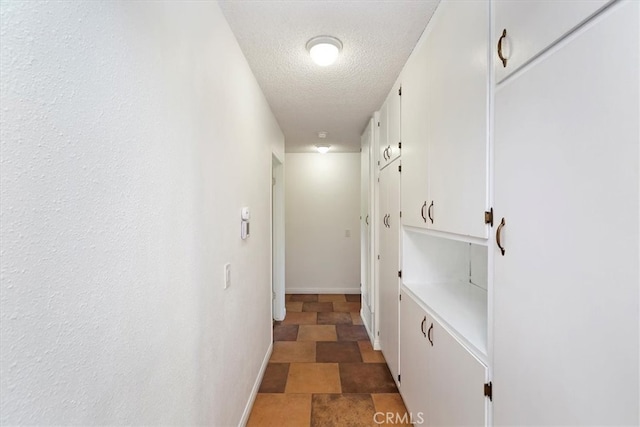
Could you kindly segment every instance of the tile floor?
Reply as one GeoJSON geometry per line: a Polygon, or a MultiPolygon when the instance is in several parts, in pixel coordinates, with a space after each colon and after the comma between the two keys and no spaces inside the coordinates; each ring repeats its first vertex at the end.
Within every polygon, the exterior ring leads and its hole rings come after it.
{"type": "Polygon", "coordinates": [[[342,427],[393,425],[397,426],[410,424],[385,424],[385,420],[400,421],[409,419],[405,407],[381,352],[374,351],[360,317],[360,295],[309,295],[287,294],[286,299],[287,316],[283,321],[274,323],[274,344],[272,356],[268,365],[247,426],[342,427]]]}

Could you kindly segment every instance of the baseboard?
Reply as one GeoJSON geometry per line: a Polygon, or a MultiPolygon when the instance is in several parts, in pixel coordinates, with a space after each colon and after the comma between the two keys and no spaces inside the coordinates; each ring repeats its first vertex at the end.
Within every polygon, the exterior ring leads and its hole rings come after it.
{"type": "Polygon", "coordinates": [[[362,320],[368,335],[373,346],[374,340],[374,336],[371,330],[370,331],[370,327],[365,318],[364,313],[364,308],[361,308],[360,312],[360,316],[362,320]]]}
{"type": "Polygon", "coordinates": [[[381,348],[379,338],[376,338],[373,343],[373,349],[376,350],[381,350],[381,348]]]}
{"type": "Polygon", "coordinates": [[[271,342],[268,348],[265,356],[263,360],[262,365],[253,387],[251,393],[249,400],[246,405],[241,419],[239,425],[240,426],[246,426],[254,403],[265,372],[272,353],[273,347],[273,342],[271,342]]]}
{"type": "Polygon", "coordinates": [[[354,287],[342,288],[320,288],[306,287],[304,288],[286,288],[285,293],[290,294],[360,294],[360,287],[352,288],[354,287]]]}

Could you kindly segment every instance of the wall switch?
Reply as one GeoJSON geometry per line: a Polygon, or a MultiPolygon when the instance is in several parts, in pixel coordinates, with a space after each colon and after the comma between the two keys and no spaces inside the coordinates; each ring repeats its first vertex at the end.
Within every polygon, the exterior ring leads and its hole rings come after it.
{"type": "Polygon", "coordinates": [[[345,237],[351,237],[351,230],[347,229],[346,231],[345,229],[345,237]]]}
{"type": "Polygon", "coordinates": [[[224,266],[224,289],[226,289],[229,287],[230,283],[230,263],[226,263],[224,266]]]}

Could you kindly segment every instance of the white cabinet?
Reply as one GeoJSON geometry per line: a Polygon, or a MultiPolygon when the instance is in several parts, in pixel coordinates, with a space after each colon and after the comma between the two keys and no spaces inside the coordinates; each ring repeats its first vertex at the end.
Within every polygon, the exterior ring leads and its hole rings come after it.
{"type": "Polygon", "coordinates": [[[400,84],[398,81],[393,87],[380,110],[379,149],[379,162],[380,168],[384,167],[400,156],[401,140],[400,118],[401,116],[401,89],[400,84]]]}
{"type": "Polygon", "coordinates": [[[496,245],[494,289],[493,410],[495,425],[639,425],[639,238],[640,44],[640,3],[636,1],[618,2],[497,89],[495,97],[495,200],[496,226],[505,218],[497,234],[504,253],[496,245]]]}
{"type": "Polygon", "coordinates": [[[426,227],[434,230],[481,238],[488,238],[488,230],[483,218],[488,205],[487,169],[488,147],[488,114],[489,86],[488,69],[489,47],[489,1],[462,2],[454,1],[442,1],[439,6],[420,43],[404,71],[402,120],[404,157],[408,160],[403,166],[403,214],[405,225],[426,227]]]}
{"type": "Polygon", "coordinates": [[[379,180],[379,216],[378,225],[380,243],[379,252],[379,292],[378,296],[379,308],[379,344],[394,378],[397,382],[399,356],[399,286],[400,254],[399,250],[400,238],[399,234],[400,226],[400,183],[399,160],[397,160],[380,171],[379,180]]]}
{"type": "Polygon", "coordinates": [[[372,151],[374,148],[374,121],[372,117],[361,138],[361,211],[360,215],[361,225],[361,291],[362,313],[363,320],[368,331],[372,336],[374,329],[373,320],[374,308],[373,310],[374,292],[373,286],[374,278],[372,257],[373,259],[373,244],[374,238],[372,221],[372,192],[373,184],[372,151]]]}
{"type": "Polygon", "coordinates": [[[401,362],[401,393],[408,409],[416,421],[422,418],[427,426],[444,426],[451,425],[480,426],[485,425],[486,403],[484,388],[487,372],[486,366],[476,358],[447,331],[443,326],[424,310],[412,294],[403,288],[403,298],[401,304],[401,362]]]}
{"type": "Polygon", "coordinates": [[[559,0],[551,1],[529,0],[494,0],[496,55],[498,42],[502,50],[502,57],[506,59],[506,64],[497,57],[495,61],[496,78],[498,82],[525,64],[545,49],[568,33],[607,4],[611,0],[559,0]]]}

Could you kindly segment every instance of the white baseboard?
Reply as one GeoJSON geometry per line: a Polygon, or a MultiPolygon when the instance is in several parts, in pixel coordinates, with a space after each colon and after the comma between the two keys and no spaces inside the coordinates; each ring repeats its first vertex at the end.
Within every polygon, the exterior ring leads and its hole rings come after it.
{"type": "Polygon", "coordinates": [[[374,341],[374,337],[369,325],[366,320],[364,314],[364,308],[361,308],[360,312],[360,316],[362,320],[370,340],[373,346],[374,341]]]}
{"type": "Polygon", "coordinates": [[[273,342],[271,342],[268,348],[265,356],[263,360],[262,365],[253,387],[251,393],[249,400],[246,405],[241,419],[239,425],[240,426],[246,426],[260,386],[269,361],[272,353],[273,347],[273,342]]]}
{"type": "Polygon", "coordinates": [[[360,287],[328,288],[323,288],[305,287],[303,288],[286,288],[285,292],[288,294],[360,294],[360,287]]]}
{"type": "Polygon", "coordinates": [[[376,350],[381,350],[381,348],[379,338],[376,338],[373,343],[373,349],[376,350]]]}

